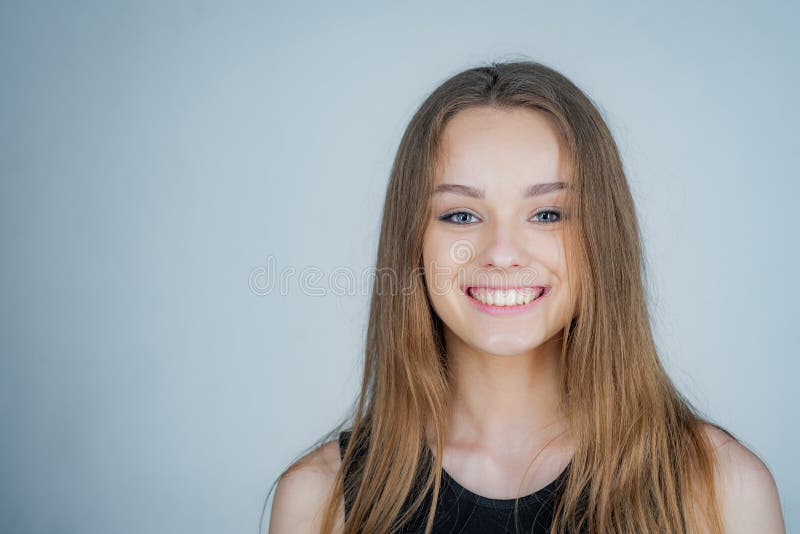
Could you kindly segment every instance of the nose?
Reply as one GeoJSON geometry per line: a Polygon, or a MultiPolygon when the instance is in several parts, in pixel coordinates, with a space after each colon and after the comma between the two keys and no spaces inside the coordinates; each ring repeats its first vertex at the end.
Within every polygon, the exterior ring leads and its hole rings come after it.
{"type": "Polygon", "coordinates": [[[482,268],[509,269],[519,268],[528,264],[529,259],[524,232],[509,225],[495,224],[488,232],[480,246],[476,258],[482,268]]]}

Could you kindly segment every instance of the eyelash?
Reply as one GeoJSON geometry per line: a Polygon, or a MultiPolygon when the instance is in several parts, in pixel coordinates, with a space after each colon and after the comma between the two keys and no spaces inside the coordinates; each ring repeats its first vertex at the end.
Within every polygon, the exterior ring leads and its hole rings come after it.
{"type": "MultiPolygon", "coordinates": [[[[450,220],[453,216],[461,214],[469,215],[478,218],[475,215],[466,211],[461,210],[457,211],[453,211],[439,217],[439,220],[445,222],[452,224],[464,226],[473,223],[458,223],[450,220]]],[[[554,224],[562,220],[563,218],[560,210],[552,209],[544,209],[534,214],[534,216],[544,213],[555,213],[558,217],[557,221],[549,222],[544,222],[541,224],[554,224]]]]}

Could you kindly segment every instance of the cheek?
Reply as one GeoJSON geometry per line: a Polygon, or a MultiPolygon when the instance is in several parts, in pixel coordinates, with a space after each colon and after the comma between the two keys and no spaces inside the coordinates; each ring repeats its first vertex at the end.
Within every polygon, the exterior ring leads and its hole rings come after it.
{"type": "Polygon", "coordinates": [[[553,242],[546,252],[542,257],[547,263],[547,268],[552,274],[561,294],[562,304],[564,311],[573,310],[577,302],[579,290],[579,278],[574,268],[570,273],[567,269],[567,258],[563,243],[560,239],[553,242]]]}
{"type": "Polygon", "coordinates": [[[446,307],[449,296],[453,291],[457,291],[458,265],[453,262],[450,252],[452,241],[434,232],[430,232],[424,236],[422,256],[425,281],[430,299],[437,311],[442,307],[446,307]]]}
{"type": "Polygon", "coordinates": [[[425,278],[425,282],[431,299],[435,298],[433,294],[432,284],[434,283],[435,271],[434,265],[439,262],[436,256],[436,247],[432,237],[426,233],[423,242],[422,261],[423,265],[422,265],[425,278]]]}
{"type": "Polygon", "coordinates": [[[426,273],[430,270],[441,271],[451,263],[448,252],[449,248],[449,244],[448,240],[439,235],[434,232],[426,234],[423,244],[423,260],[426,273]]]}
{"type": "Polygon", "coordinates": [[[546,239],[541,241],[535,249],[536,258],[540,261],[547,270],[556,276],[562,284],[566,284],[566,258],[563,241],[559,236],[553,235],[546,239]]]}
{"type": "Polygon", "coordinates": [[[559,234],[554,233],[545,237],[540,244],[542,260],[547,261],[550,266],[556,267],[563,263],[564,258],[563,241],[559,234]]]}

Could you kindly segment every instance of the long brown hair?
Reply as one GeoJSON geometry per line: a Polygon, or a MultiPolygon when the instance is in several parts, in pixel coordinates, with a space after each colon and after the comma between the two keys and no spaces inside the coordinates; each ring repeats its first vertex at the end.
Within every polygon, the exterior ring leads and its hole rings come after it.
{"type": "MultiPolygon", "coordinates": [[[[538,62],[514,61],[470,68],[446,80],[421,104],[404,133],[392,167],[385,199],[369,313],[361,391],[348,418],[352,433],[323,516],[322,533],[330,534],[345,492],[354,499],[343,532],[395,533],[432,494],[425,532],[430,533],[441,486],[441,462],[449,411],[449,378],[442,326],[428,299],[422,264],[422,239],[429,216],[430,202],[442,132],[449,119],[461,110],[476,106],[532,109],[545,114],[557,130],[569,156],[572,185],[564,207],[570,221],[564,233],[568,269],[580,288],[573,322],[565,325],[559,365],[562,405],[576,447],[564,488],[557,503],[551,532],[629,533],[723,531],[716,503],[713,447],[703,428],[707,421],[675,387],[661,364],[652,334],[647,303],[645,262],[635,208],[615,141],[594,102],[564,75],[538,62]],[[366,450],[363,463],[350,467],[356,449],[366,450]],[[421,474],[421,491],[413,490],[421,474]]],[[[341,430],[342,422],[328,436],[341,430]]]]}

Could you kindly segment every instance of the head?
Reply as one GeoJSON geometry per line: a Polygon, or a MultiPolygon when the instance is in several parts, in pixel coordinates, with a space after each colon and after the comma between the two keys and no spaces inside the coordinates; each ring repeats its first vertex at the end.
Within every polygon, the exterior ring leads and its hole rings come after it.
{"type": "Polygon", "coordinates": [[[566,262],[564,226],[573,222],[565,208],[573,179],[565,141],[550,115],[535,108],[520,106],[477,105],[460,111],[449,120],[442,133],[430,202],[430,215],[424,235],[422,257],[427,292],[433,309],[442,322],[447,344],[464,343],[479,352],[498,355],[528,354],[552,340],[557,341],[564,328],[573,319],[577,291],[566,262]]]}
{"type": "MultiPolygon", "coordinates": [[[[433,91],[412,119],[404,135],[395,160],[385,202],[377,265],[379,273],[391,272],[404,292],[388,291],[380,276],[376,281],[371,310],[413,326],[404,329],[406,363],[418,371],[447,366],[446,343],[463,342],[482,352],[504,356],[528,353],[560,340],[563,390],[597,370],[585,350],[580,361],[567,362],[573,341],[605,350],[617,343],[609,331],[629,320],[646,327],[643,265],[635,209],[614,139],[593,102],[565,76],[542,64],[525,61],[468,69],[448,79],[433,91]],[[514,317],[497,317],[479,311],[470,287],[522,286],[524,297],[544,293],[514,317]],[[423,350],[429,362],[412,360],[423,350]],[[609,335],[596,335],[598,327],[609,335]]],[[[378,338],[383,328],[377,320],[371,326],[378,338]]]]}

